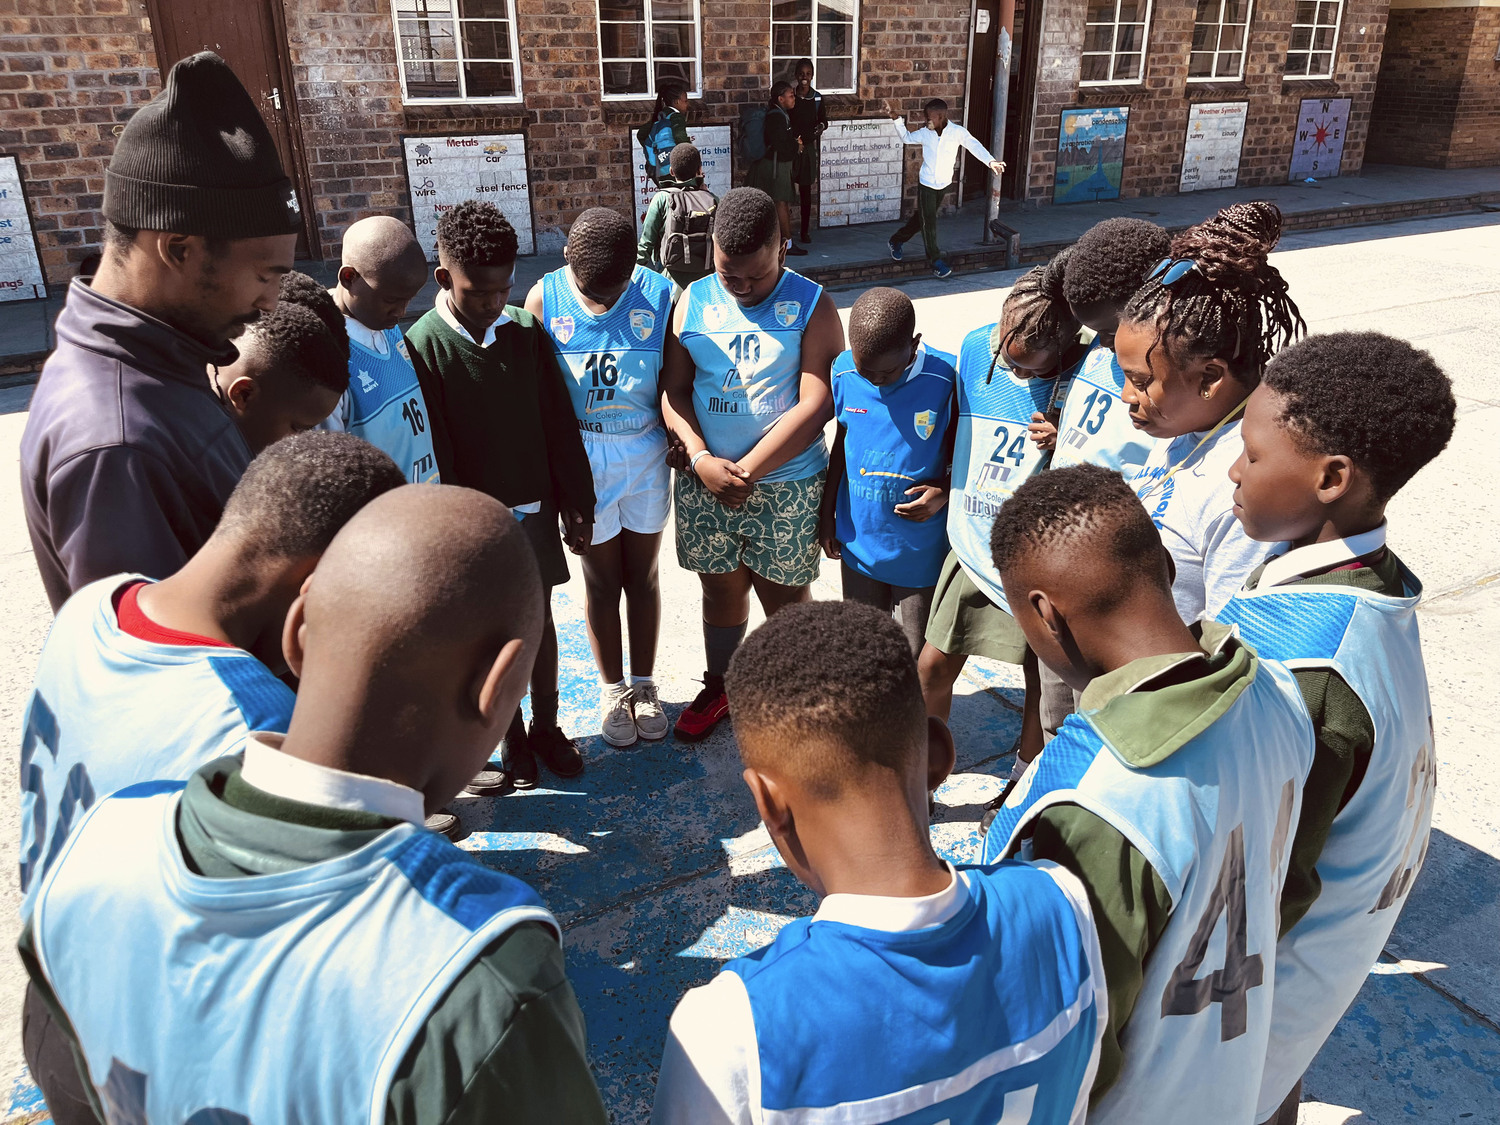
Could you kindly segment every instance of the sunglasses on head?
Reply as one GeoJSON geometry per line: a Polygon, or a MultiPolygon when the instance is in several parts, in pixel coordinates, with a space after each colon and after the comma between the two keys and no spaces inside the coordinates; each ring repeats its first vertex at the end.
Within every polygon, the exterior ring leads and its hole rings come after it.
{"type": "Polygon", "coordinates": [[[1145,281],[1158,281],[1164,286],[1171,286],[1191,272],[1200,272],[1197,262],[1191,259],[1173,259],[1169,257],[1161,260],[1146,274],[1145,281]]]}

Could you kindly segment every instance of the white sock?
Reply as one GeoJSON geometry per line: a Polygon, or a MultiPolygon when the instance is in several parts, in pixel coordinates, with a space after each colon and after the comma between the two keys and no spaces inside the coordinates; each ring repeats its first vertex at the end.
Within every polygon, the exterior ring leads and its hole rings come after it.
{"type": "Polygon", "coordinates": [[[641,684],[654,684],[653,677],[649,675],[645,676],[636,676],[632,674],[628,679],[632,687],[641,684]]]}
{"type": "Polygon", "coordinates": [[[623,690],[626,686],[626,681],[622,679],[616,683],[612,683],[606,680],[601,675],[600,679],[601,685],[604,690],[623,690]]]}
{"type": "Polygon", "coordinates": [[[1018,755],[1011,770],[1010,780],[1018,780],[1026,771],[1030,767],[1031,763],[1021,759],[1018,755]]]}

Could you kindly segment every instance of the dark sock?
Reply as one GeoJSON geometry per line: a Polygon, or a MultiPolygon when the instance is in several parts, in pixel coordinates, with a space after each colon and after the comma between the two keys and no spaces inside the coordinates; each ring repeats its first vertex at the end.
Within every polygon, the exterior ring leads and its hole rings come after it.
{"type": "Polygon", "coordinates": [[[518,707],[508,727],[504,737],[513,747],[518,745],[518,739],[524,739],[526,735],[526,730],[522,711],[518,707]]]}
{"type": "Polygon", "coordinates": [[[715,678],[722,684],[722,678],[727,671],[732,655],[745,636],[748,622],[731,627],[714,626],[704,622],[704,633],[708,675],[715,678]]]}
{"type": "Polygon", "coordinates": [[[531,694],[533,716],[531,729],[551,729],[557,727],[557,714],[559,702],[559,694],[556,690],[545,694],[534,691],[531,694]]]}

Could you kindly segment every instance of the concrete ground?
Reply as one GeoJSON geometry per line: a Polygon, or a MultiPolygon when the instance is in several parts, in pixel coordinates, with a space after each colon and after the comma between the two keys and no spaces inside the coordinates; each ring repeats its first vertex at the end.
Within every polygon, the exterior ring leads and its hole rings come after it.
{"type": "MultiPolygon", "coordinates": [[[[1492,382],[1492,337],[1500,318],[1500,224],[1493,216],[1465,216],[1287,237],[1275,258],[1314,331],[1380,328],[1431,349],[1453,378],[1461,414],[1453,445],[1397,498],[1390,511],[1392,545],[1427,584],[1422,622],[1437,738],[1439,788],[1429,860],[1383,959],[1308,1075],[1304,1123],[1498,1122],[1500,1112],[1500,774],[1491,749],[1500,738],[1499,680],[1487,657],[1500,648],[1500,504],[1491,485],[1500,441],[1500,392],[1492,382]]],[[[598,738],[596,679],[582,624],[582,589],[576,580],[558,592],[564,727],[580,739],[589,766],[582,778],[553,790],[458,803],[470,835],[463,846],[537,886],[563,921],[570,974],[584,1006],[599,1083],[617,1123],[644,1121],[668,1014],[683,990],[708,980],[724,959],[769,940],[782,923],[815,907],[778,861],[740,782],[735,748],[728,727],[697,748],[661,743],[614,751],[598,738]]],[[[960,861],[974,856],[981,805],[998,790],[1019,723],[1020,677],[1010,668],[974,661],[960,683],[953,713],[959,771],[941,792],[933,837],[943,853],[960,861]]],[[[14,776],[22,710],[48,616],[21,519],[15,470],[0,470],[0,599],[7,625],[0,635],[0,720],[9,772],[14,776]]],[[[702,658],[697,580],[678,568],[669,538],[662,556],[664,616],[658,678],[672,715],[697,691],[702,658]]],[[[1014,273],[908,284],[925,336],[936,346],[954,349],[966,331],[993,319],[1014,273]]],[[[0,1076],[13,1076],[6,1120],[25,1119],[42,1108],[22,1066],[18,1031],[23,975],[14,959],[0,958],[0,1076]]],[[[0,461],[14,464],[29,388],[0,389],[0,461]]],[[[14,854],[18,834],[16,802],[0,802],[0,854],[14,854]]],[[[837,565],[826,564],[814,596],[838,598],[837,565]]],[[[19,897],[12,875],[0,887],[0,914],[16,909],[19,897]]]]}

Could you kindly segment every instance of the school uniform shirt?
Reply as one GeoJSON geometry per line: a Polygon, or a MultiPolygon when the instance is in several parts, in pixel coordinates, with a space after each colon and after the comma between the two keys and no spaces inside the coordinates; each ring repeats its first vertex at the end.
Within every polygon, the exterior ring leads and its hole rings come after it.
{"type": "Polygon", "coordinates": [[[121,788],[152,779],[183,779],[209,761],[239,750],[251,729],[286,730],[294,700],[293,692],[249,652],[217,641],[163,630],[145,620],[135,598],[146,579],[138,575],[119,575],[85,586],[61,608],[44,645],[25,716],[21,752],[22,813],[20,871],[24,916],[31,911],[39,882],[64,845],[72,828],[96,801],[121,788]]]}
{"type": "Polygon", "coordinates": [[[1079,704],[1011,792],[985,836],[984,861],[1014,856],[1055,861],[1077,874],[1088,890],[1101,938],[1110,1008],[1089,1120],[1094,1125],[1253,1125],[1272,1026],[1278,910],[1302,790],[1313,760],[1313,731],[1292,673],[1258,656],[1222,624],[1205,621],[1199,651],[1141,658],[1092,681],[1079,704]]]}
{"type": "Polygon", "coordinates": [[[958,868],[946,890],[919,899],[829,894],[813,917],[792,922],[764,949],[730,962],[710,984],[688,991],[672,1016],[651,1119],[654,1125],[748,1125],[752,1123],[948,1121],[955,1125],[985,1125],[1014,1120],[1040,1125],[1082,1123],[1105,1012],[1097,940],[1082,887],[1058,866],[1006,862],[990,869],[958,868]]]}
{"type": "Polygon", "coordinates": [[[216,1120],[368,1122],[372,1125],[473,1125],[494,1120],[602,1124],[607,1119],[588,1067],[582,1015],[563,971],[557,923],[529,886],[490,869],[422,827],[423,798],[404,786],[287,757],[275,737],[254,737],[241,758],[220,758],[183,782],[137,785],[97,804],[48,876],[19,946],[32,983],[87,1067],[87,1093],[98,1116],[106,1089],[116,1118],[181,1122],[201,1113],[216,1120]]]}
{"type": "Polygon", "coordinates": [[[966,149],[987,166],[996,159],[967,129],[950,120],[940,134],[926,124],[914,131],[908,130],[905,118],[894,118],[891,123],[905,144],[920,144],[923,156],[919,177],[920,184],[933,190],[944,190],[953,183],[960,148],[966,149]]]}
{"type": "Polygon", "coordinates": [[[1135,427],[1130,420],[1128,407],[1122,399],[1125,377],[1113,350],[1096,341],[1070,380],[1060,388],[1058,431],[1051,463],[1052,469],[1081,464],[1097,465],[1120,472],[1128,482],[1145,462],[1158,441],[1135,427]]]}
{"type": "Polygon", "coordinates": [[[837,484],[835,519],[843,561],[858,573],[893,586],[924,588],[935,584],[948,548],[945,512],[918,523],[895,514],[894,506],[911,501],[905,491],[923,481],[947,484],[955,413],[955,357],[920,344],[912,363],[894,384],[877,388],[857,371],[850,350],[840,354],[831,371],[835,419],[843,431],[844,477],[837,484]]]}
{"type": "Polygon", "coordinates": [[[345,322],[350,342],[349,387],[323,429],[348,432],[366,440],[392,457],[411,483],[438,483],[439,475],[430,415],[400,328],[377,331],[346,315],[345,322]]]}
{"type": "Polygon", "coordinates": [[[1154,444],[1146,463],[1127,481],[1141,499],[1172,556],[1176,569],[1172,592],[1180,615],[1187,624],[1216,616],[1241,587],[1252,570],[1278,548],[1249,538],[1233,512],[1235,486],[1227,473],[1244,448],[1238,418],[1210,436],[1209,432],[1192,433],[1154,444]]]}

